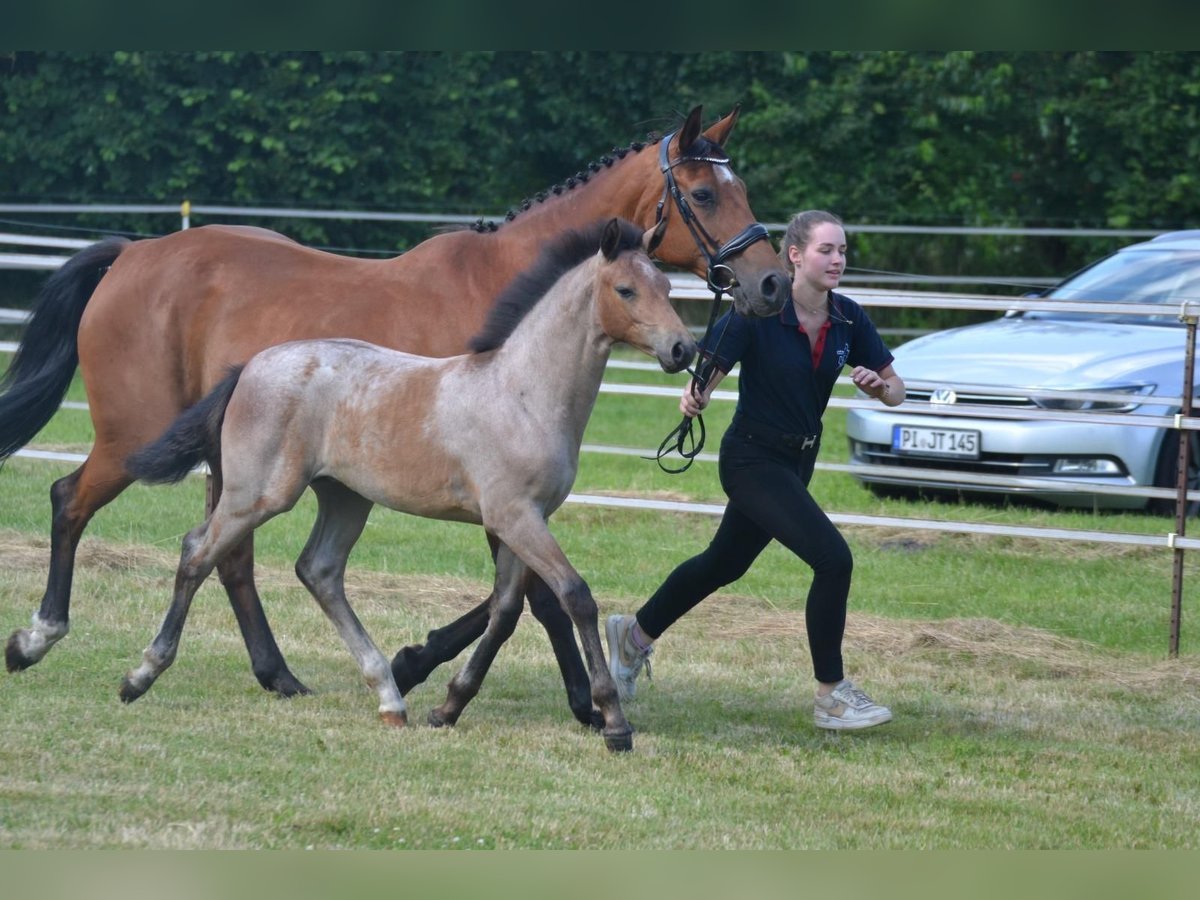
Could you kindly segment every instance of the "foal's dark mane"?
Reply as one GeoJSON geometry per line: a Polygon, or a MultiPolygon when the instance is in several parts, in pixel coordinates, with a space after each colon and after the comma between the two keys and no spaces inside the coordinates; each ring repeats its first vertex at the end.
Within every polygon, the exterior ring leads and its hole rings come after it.
{"type": "MultiPolygon", "coordinates": [[[[489,313],[483,328],[469,343],[469,349],[476,354],[496,349],[509,337],[527,314],[565,273],[586,261],[599,251],[603,232],[609,220],[602,220],[589,227],[564,233],[543,248],[534,264],[516,276],[497,298],[489,313]]],[[[621,234],[617,252],[641,248],[643,233],[637,226],[625,220],[620,220],[621,234]]]]}

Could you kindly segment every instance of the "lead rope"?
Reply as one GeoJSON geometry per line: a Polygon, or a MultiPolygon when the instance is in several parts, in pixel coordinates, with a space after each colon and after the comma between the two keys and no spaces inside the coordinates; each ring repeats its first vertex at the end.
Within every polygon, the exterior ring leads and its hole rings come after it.
{"type": "MultiPolygon", "coordinates": [[[[664,472],[677,475],[689,469],[705,445],[706,431],[702,414],[698,414],[694,418],[683,416],[680,423],[661,441],[654,457],[642,457],[648,459],[653,458],[664,472]],[[671,452],[676,452],[684,460],[679,466],[671,466],[663,461],[671,452]],[[698,437],[693,433],[696,425],[700,428],[698,437]]],[[[718,350],[729,324],[728,318],[720,335],[708,355],[701,354],[701,358],[694,370],[690,367],[685,370],[693,377],[690,385],[693,395],[702,396],[712,375],[718,350]]],[[[707,347],[724,291],[713,286],[714,297],[707,325],[701,344],[707,347]]]]}

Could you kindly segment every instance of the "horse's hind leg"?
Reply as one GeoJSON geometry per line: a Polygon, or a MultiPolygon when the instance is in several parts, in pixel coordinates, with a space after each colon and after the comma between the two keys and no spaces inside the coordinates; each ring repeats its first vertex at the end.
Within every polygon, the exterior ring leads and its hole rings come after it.
{"type": "MultiPolygon", "coordinates": [[[[291,672],[274,638],[254,582],[253,568],[254,554],[254,535],[251,531],[242,541],[238,542],[218,564],[218,575],[225,589],[249,655],[254,675],[263,687],[283,697],[288,697],[309,693],[309,689],[291,672]]],[[[210,460],[211,475],[208,482],[206,500],[206,514],[211,514],[220,496],[222,482],[219,462],[210,460]]]]}
{"type": "Polygon", "coordinates": [[[482,635],[486,629],[493,597],[489,596],[480,604],[450,624],[429,632],[424,643],[404,647],[394,656],[391,665],[394,679],[401,693],[406,695],[413,688],[423,683],[438,666],[454,658],[482,635]]]}
{"type": "Polygon", "coordinates": [[[373,503],[337,482],[323,479],[312,484],[318,499],[318,515],[309,539],[296,565],[296,573],[333,623],[359,665],[367,684],[376,691],[380,699],[379,714],[384,722],[400,728],[407,723],[406,705],[394,681],[389,663],[372,640],[350,606],[344,592],[344,577],[347,558],[365,524],[373,503]]]}
{"type": "Polygon", "coordinates": [[[499,649],[515,629],[523,604],[523,596],[529,572],[526,566],[504,545],[500,543],[496,556],[496,577],[488,625],[466,664],[450,681],[445,703],[429,712],[428,723],[435,727],[455,724],[467,704],[478,692],[485,676],[499,649]]]}
{"type": "Polygon", "coordinates": [[[32,616],[31,628],[14,630],[6,645],[6,668],[11,672],[26,669],[40,661],[69,631],[69,613],[76,551],[84,530],[94,513],[113,499],[131,483],[122,466],[111,466],[108,460],[94,452],[81,467],[69,475],[55,482],[50,491],[52,511],[50,563],[46,588],[38,611],[32,616]]]}

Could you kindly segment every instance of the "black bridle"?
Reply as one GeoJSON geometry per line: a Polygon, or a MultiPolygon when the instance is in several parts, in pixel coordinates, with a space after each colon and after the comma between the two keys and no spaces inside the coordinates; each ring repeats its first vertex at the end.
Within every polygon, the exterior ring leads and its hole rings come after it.
{"type": "MultiPolygon", "coordinates": [[[[754,243],[768,238],[768,230],[759,222],[752,223],[723,245],[714,239],[696,217],[674,177],[673,168],[687,162],[707,162],[714,165],[729,165],[728,158],[682,155],[673,162],[669,161],[669,145],[674,133],[663,136],[660,144],[659,163],[664,179],[664,191],[656,210],[656,227],[670,212],[670,199],[707,263],[706,281],[714,296],[702,343],[707,343],[713,329],[722,296],[738,284],[733,270],[724,262],[741,253],[754,243]]],[[[675,474],[686,471],[703,448],[706,434],[702,416],[698,414],[694,419],[685,416],[680,423],[661,443],[654,458],[664,472],[675,474]],[[672,451],[677,452],[685,461],[678,467],[668,467],[662,460],[672,451]],[[693,421],[700,426],[698,439],[693,433],[693,421]]],[[[702,357],[695,369],[689,369],[693,394],[703,394],[711,377],[720,337],[707,358],[702,357]]]]}

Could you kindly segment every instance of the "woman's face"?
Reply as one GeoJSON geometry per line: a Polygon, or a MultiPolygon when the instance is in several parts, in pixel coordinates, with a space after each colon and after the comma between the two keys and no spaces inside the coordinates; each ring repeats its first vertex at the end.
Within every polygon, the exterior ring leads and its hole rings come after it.
{"type": "Polygon", "coordinates": [[[795,269],[793,282],[798,288],[807,285],[819,291],[828,291],[837,287],[845,270],[847,245],[844,229],[840,225],[830,222],[822,222],[813,227],[810,233],[810,239],[803,249],[795,245],[789,247],[788,256],[795,269]]]}

